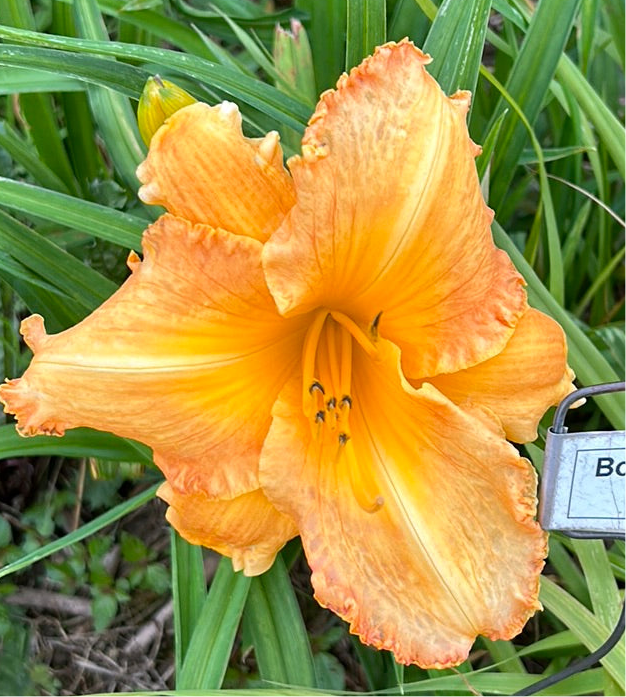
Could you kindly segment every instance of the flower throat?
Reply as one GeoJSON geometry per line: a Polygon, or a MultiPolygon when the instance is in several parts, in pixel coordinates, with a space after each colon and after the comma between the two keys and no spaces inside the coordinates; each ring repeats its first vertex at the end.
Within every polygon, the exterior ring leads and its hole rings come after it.
{"type": "Polygon", "coordinates": [[[351,488],[357,501],[363,510],[373,513],[381,508],[384,501],[370,472],[359,467],[351,438],[350,415],[353,405],[352,391],[353,344],[355,340],[368,356],[374,357],[378,351],[376,346],[378,315],[372,324],[368,335],[352,320],[343,313],[321,308],[315,313],[304,342],[302,361],[303,375],[303,388],[302,401],[304,414],[309,421],[314,439],[323,450],[330,446],[335,448],[333,463],[335,467],[346,466],[351,488]]]}

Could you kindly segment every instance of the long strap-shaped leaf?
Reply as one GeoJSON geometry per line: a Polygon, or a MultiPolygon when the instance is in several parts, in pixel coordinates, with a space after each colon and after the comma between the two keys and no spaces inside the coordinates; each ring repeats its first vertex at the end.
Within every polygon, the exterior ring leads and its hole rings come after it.
{"type": "Polygon", "coordinates": [[[282,557],[278,555],[271,569],[252,580],[246,608],[246,617],[249,623],[255,650],[255,654],[261,677],[268,681],[305,687],[316,687],[316,681],[312,654],[306,631],[290,579],[282,557]]]}
{"type": "Polygon", "coordinates": [[[346,69],[348,70],[358,64],[367,56],[371,54],[376,46],[383,44],[386,38],[386,0],[348,0],[347,9],[346,63],[346,69]]]}
{"type": "Polygon", "coordinates": [[[92,310],[109,297],[117,289],[117,285],[93,269],[84,265],[80,261],[45,238],[4,212],[0,210],[0,249],[13,257],[54,286],[74,299],[87,310],[92,310]]]}
{"type": "Polygon", "coordinates": [[[195,627],[200,616],[207,596],[203,562],[202,548],[186,542],[172,527],[171,531],[172,573],[172,587],[174,611],[176,674],[180,675],[195,627]]]}
{"type": "MultiPolygon", "coordinates": [[[[547,609],[554,613],[561,621],[565,623],[590,651],[597,649],[608,637],[613,627],[607,627],[585,607],[555,583],[545,577],[541,577],[540,599],[547,609]]],[[[623,638],[614,649],[601,659],[602,664],[610,675],[624,691],[625,684],[624,675],[625,654],[623,638]]]]}
{"type": "Polygon", "coordinates": [[[210,590],[190,641],[182,670],[177,677],[177,690],[208,690],[220,688],[225,674],[239,624],[248,593],[251,579],[240,572],[233,572],[231,559],[222,558],[210,586],[210,590]]]}
{"type": "MultiPolygon", "coordinates": [[[[523,111],[531,126],[538,116],[570,33],[580,0],[560,0],[556,3],[551,0],[541,0],[538,4],[506,84],[507,91],[523,111]]],[[[490,205],[497,211],[507,193],[515,171],[519,157],[527,141],[526,129],[514,112],[510,112],[503,124],[492,168],[492,182],[490,194],[490,205]]],[[[497,118],[506,105],[502,100],[500,106],[493,111],[493,119],[497,118]]]]}
{"type": "MultiPolygon", "coordinates": [[[[220,89],[234,98],[248,104],[284,124],[301,131],[310,114],[310,107],[280,92],[276,88],[236,71],[198,57],[170,50],[133,44],[64,37],[23,30],[18,32],[10,27],[0,26],[0,37],[32,46],[57,48],[86,53],[93,53],[152,63],[169,72],[176,71],[190,78],[201,81],[220,89]]],[[[0,45],[0,64],[17,65],[11,58],[20,54],[17,47],[7,47],[0,45]]],[[[127,64],[117,64],[110,68],[111,72],[130,68],[127,64]]],[[[49,67],[37,64],[31,67],[54,70],[53,65],[49,67]]],[[[62,72],[84,79],[89,79],[83,74],[62,72]]],[[[68,62],[67,55],[58,57],[68,62]]],[[[23,61],[19,65],[29,65],[23,61]]],[[[77,71],[81,70],[80,66],[76,66],[77,71]]],[[[135,93],[140,94],[141,88],[135,93]]]]}
{"type": "MultiPolygon", "coordinates": [[[[145,148],[139,133],[134,112],[127,97],[103,88],[91,85],[88,89],[89,102],[100,131],[116,170],[130,189],[135,192],[140,184],[134,171],[145,156],[145,148]]],[[[81,35],[85,38],[108,41],[108,34],[98,8],[96,0],[75,0],[74,5],[76,25],[81,35]]]]}
{"type": "Polygon", "coordinates": [[[141,235],[148,222],[136,216],[88,201],[32,185],[0,177],[0,205],[18,210],[27,215],[35,216],[58,223],[128,248],[139,249],[141,242],[141,235]]]}
{"type": "Polygon", "coordinates": [[[446,93],[450,94],[459,89],[474,91],[477,82],[491,5],[491,0],[468,0],[461,2],[454,0],[444,0],[435,17],[424,45],[424,51],[431,54],[437,58],[429,68],[429,72],[436,78],[446,93]]]}
{"type": "Polygon", "coordinates": [[[95,533],[152,500],[161,483],[157,483],[141,493],[116,506],[105,513],[74,531],[32,552],[0,569],[0,578],[22,570],[43,559],[95,533]]]}

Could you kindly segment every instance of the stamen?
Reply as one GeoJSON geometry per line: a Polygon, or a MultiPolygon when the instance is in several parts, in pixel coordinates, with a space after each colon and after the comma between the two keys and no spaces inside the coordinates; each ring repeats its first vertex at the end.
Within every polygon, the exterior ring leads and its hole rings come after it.
{"type": "Polygon", "coordinates": [[[343,395],[347,395],[350,391],[351,387],[352,369],[352,336],[343,326],[340,336],[340,390],[343,395]]]}
{"type": "Polygon", "coordinates": [[[384,504],[384,499],[380,493],[376,493],[378,488],[374,479],[369,471],[359,467],[352,443],[347,441],[342,442],[340,434],[339,440],[338,459],[343,455],[347,463],[348,473],[351,488],[357,502],[362,509],[368,513],[374,513],[379,510],[384,504]]]}
{"type": "Polygon", "coordinates": [[[323,423],[325,420],[325,413],[322,409],[316,413],[315,418],[316,423],[323,423]]]}
{"type": "Polygon", "coordinates": [[[337,401],[335,397],[333,396],[326,402],[326,406],[328,418],[327,424],[331,431],[334,431],[337,425],[338,415],[336,409],[337,401]]]}
{"type": "Polygon", "coordinates": [[[329,322],[327,325],[326,338],[326,344],[329,368],[332,386],[332,391],[334,392],[339,388],[340,382],[340,371],[337,362],[337,332],[342,330],[342,328],[334,322],[329,322]]]}
{"type": "Polygon", "coordinates": [[[315,390],[319,391],[323,396],[325,393],[325,391],[321,383],[315,380],[311,384],[309,388],[309,393],[312,395],[315,390]]]}
{"type": "Polygon", "coordinates": [[[359,326],[351,319],[341,312],[330,311],[330,315],[350,333],[363,349],[370,356],[374,355],[376,351],[376,347],[373,342],[372,338],[367,336],[359,326]]]}
{"type": "Polygon", "coordinates": [[[308,329],[305,339],[303,349],[302,363],[303,371],[303,409],[306,416],[312,415],[310,387],[315,383],[320,384],[315,375],[315,360],[319,341],[323,326],[328,315],[328,310],[320,309],[316,314],[308,329]]]}

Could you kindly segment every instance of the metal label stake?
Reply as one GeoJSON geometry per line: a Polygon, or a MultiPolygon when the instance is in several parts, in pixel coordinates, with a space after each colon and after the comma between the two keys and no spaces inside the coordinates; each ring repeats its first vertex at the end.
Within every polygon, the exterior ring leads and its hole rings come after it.
{"type": "MultiPolygon", "coordinates": [[[[573,404],[581,398],[625,390],[625,382],[593,386],[578,390],[570,394],[559,404],[547,436],[539,508],[539,522],[546,531],[557,531],[574,538],[589,538],[610,539],[624,537],[625,509],[625,470],[624,459],[625,431],[567,433],[564,423],[566,413],[573,404]]],[[[584,658],[518,691],[514,695],[533,695],[593,666],[616,645],[624,631],[625,613],[623,604],[620,617],[612,633],[600,647],[584,658]]]]}

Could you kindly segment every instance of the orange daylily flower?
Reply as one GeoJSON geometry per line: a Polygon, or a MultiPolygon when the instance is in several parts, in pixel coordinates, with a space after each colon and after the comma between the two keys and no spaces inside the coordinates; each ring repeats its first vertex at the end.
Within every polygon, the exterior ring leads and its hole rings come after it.
{"type": "Polygon", "coordinates": [[[511,639],[538,607],[538,580],[546,550],[546,537],[535,520],[536,478],[532,467],[507,440],[532,440],[543,411],[572,390],[564,337],[557,323],[528,306],[522,280],[505,253],[494,247],[489,228],[492,214],[483,201],[473,161],[480,149],[470,140],[465,123],[469,93],[446,97],[424,68],[430,59],[406,41],[384,46],[322,96],[303,139],[302,152],[284,167],[277,135],[246,139],[236,106],[193,104],[173,114],[153,137],[148,157],[139,169],[141,199],[169,209],[143,236],[144,261],[131,255],[132,276],[109,301],[73,329],[48,337],[38,316],[26,320],[22,332],[36,355],[23,377],[3,385],[0,395],[24,436],[89,425],[148,443],[167,479],[160,493],[170,504],[168,519],[186,538],[232,556],[235,567],[253,575],[266,570],[284,541],[300,533],[318,601],[347,620],[364,642],[395,652],[397,661],[441,668],[464,661],[476,636],[511,639]]]}

